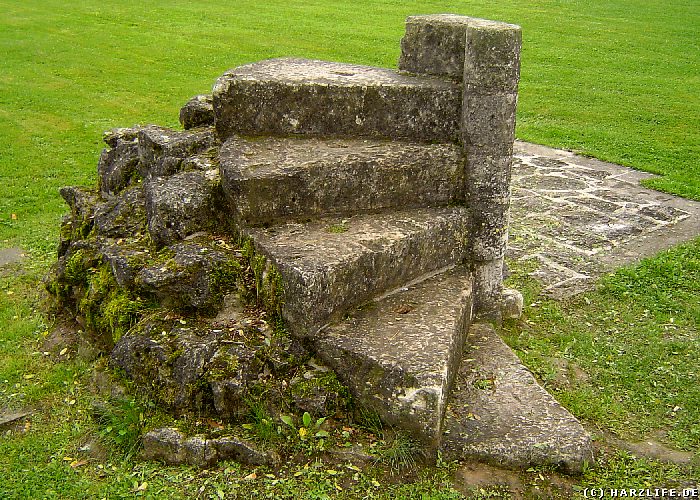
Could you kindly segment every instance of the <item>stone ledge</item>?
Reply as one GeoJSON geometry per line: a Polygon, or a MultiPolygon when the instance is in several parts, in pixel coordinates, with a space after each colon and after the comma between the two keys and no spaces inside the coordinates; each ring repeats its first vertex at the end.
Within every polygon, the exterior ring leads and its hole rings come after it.
{"type": "Polygon", "coordinates": [[[324,325],[349,309],[367,301],[378,295],[436,270],[462,262],[465,257],[465,242],[468,232],[466,208],[460,207],[405,210],[391,213],[358,215],[346,218],[326,218],[304,224],[291,223],[267,229],[249,229],[245,230],[255,243],[256,249],[269,258],[282,275],[284,292],[283,315],[295,334],[302,336],[312,336],[324,325]]]}
{"type": "Polygon", "coordinates": [[[377,412],[384,422],[417,434],[432,451],[436,450],[442,434],[442,421],[447,399],[459,362],[462,348],[471,317],[471,275],[467,269],[461,266],[414,285],[407,286],[380,300],[371,302],[349,314],[348,318],[324,330],[316,344],[316,350],[325,362],[333,368],[361,405],[377,412]]]}
{"type": "Polygon", "coordinates": [[[461,146],[450,144],[425,144],[397,141],[297,138],[261,138],[251,139],[232,137],[223,146],[219,157],[223,187],[239,222],[248,225],[279,223],[285,220],[328,215],[369,212],[392,208],[399,209],[449,205],[464,200],[464,158],[461,146]]]}
{"type": "Polygon", "coordinates": [[[449,459],[476,459],[507,467],[524,468],[540,465],[553,465],[569,473],[581,473],[586,463],[592,464],[594,458],[590,436],[576,419],[536,382],[535,378],[521,363],[515,354],[488,324],[472,325],[468,336],[465,354],[445,416],[445,431],[442,447],[443,455],[449,459]]]}
{"type": "Polygon", "coordinates": [[[234,134],[247,135],[287,135],[402,138],[429,141],[453,142],[459,139],[459,126],[462,95],[461,85],[435,77],[406,75],[387,69],[323,61],[292,58],[283,58],[264,61],[243,66],[227,72],[217,80],[213,93],[217,132],[222,141],[234,134]]]}

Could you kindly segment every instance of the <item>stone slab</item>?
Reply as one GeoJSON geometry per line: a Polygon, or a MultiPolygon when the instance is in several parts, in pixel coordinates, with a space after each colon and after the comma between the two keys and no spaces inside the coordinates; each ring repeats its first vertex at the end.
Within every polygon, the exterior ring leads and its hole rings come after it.
{"type": "Polygon", "coordinates": [[[470,328],[464,357],[455,382],[455,387],[445,415],[445,430],[441,450],[446,459],[475,459],[506,467],[523,468],[540,465],[553,465],[568,473],[580,473],[586,463],[593,464],[593,452],[590,436],[576,419],[536,382],[535,378],[521,363],[516,355],[500,338],[490,325],[476,324],[470,328]]]}
{"type": "Polygon", "coordinates": [[[234,136],[221,147],[220,164],[223,186],[238,221],[250,225],[270,224],[285,220],[327,215],[377,211],[392,208],[414,208],[446,205],[464,200],[464,159],[462,148],[455,144],[426,144],[396,141],[356,139],[278,138],[248,139],[234,136]]]}
{"type": "Polygon", "coordinates": [[[390,213],[323,218],[309,223],[289,223],[271,228],[246,229],[247,234],[254,240],[256,249],[267,257],[277,267],[283,278],[284,298],[282,313],[295,334],[302,336],[312,336],[325,324],[343,314],[346,310],[368,301],[379,294],[439,269],[462,262],[465,257],[465,242],[468,234],[467,211],[464,207],[448,207],[398,211],[390,213]]]}
{"type": "Polygon", "coordinates": [[[564,298],[592,288],[599,276],[652,255],[700,235],[700,202],[684,199],[642,187],[640,181],[655,177],[650,174],[557,149],[516,141],[512,179],[511,221],[508,257],[521,260],[534,260],[539,264],[533,275],[542,281],[548,294],[556,298],[564,298]]]}
{"type": "Polygon", "coordinates": [[[0,268],[20,263],[24,259],[26,255],[24,251],[20,248],[2,248],[0,251],[0,268]]]}
{"type": "Polygon", "coordinates": [[[404,287],[381,299],[370,303],[349,313],[348,317],[324,330],[316,343],[316,350],[325,363],[332,367],[363,407],[376,411],[385,423],[402,428],[420,437],[432,451],[436,451],[443,431],[442,424],[446,403],[459,362],[466,334],[471,318],[471,274],[465,267],[461,266],[416,284],[404,287]]]}
{"type": "Polygon", "coordinates": [[[401,138],[429,141],[449,142],[458,140],[462,97],[461,85],[445,79],[425,76],[411,76],[387,69],[340,63],[293,58],[280,58],[245,65],[229,71],[217,80],[213,90],[213,99],[217,133],[222,140],[234,134],[247,135],[289,135],[401,138]]]}

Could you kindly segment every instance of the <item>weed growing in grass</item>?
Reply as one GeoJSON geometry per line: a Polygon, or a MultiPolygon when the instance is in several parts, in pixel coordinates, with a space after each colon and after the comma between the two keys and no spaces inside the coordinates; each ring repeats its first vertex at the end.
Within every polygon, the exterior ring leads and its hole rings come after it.
{"type": "Polygon", "coordinates": [[[395,432],[393,437],[384,448],[380,449],[378,453],[377,462],[388,466],[393,473],[397,473],[407,469],[415,469],[420,459],[424,458],[423,446],[409,436],[401,432],[395,432]]]}
{"type": "Polygon", "coordinates": [[[119,454],[119,458],[129,460],[139,449],[145,421],[145,414],[147,406],[132,398],[113,398],[95,405],[93,409],[93,415],[98,425],[99,435],[104,442],[119,454]]]}

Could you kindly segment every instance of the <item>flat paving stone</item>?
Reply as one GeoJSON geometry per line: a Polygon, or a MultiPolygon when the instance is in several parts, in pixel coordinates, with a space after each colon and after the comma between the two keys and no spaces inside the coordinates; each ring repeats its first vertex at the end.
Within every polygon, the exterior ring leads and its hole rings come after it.
{"type": "Polygon", "coordinates": [[[20,271],[19,267],[26,256],[24,250],[20,248],[0,248],[0,277],[7,276],[19,273],[20,271]]]}
{"type": "Polygon", "coordinates": [[[533,375],[524,367],[515,354],[501,339],[491,326],[486,324],[474,324],[469,330],[463,359],[445,415],[444,432],[441,450],[446,459],[473,459],[508,467],[525,468],[537,465],[551,465],[570,473],[581,473],[585,463],[593,463],[593,451],[590,436],[576,419],[537,383],[533,375]]]}
{"type": "Polygon", "coordinates": [[[521,261],[534,260],[539,266],[533,273],[545,286],[546,293],[555,298],[564,298],[592,288],[598,276],[627,264],[631,264],[700,234],[700,203],[644,188],[638,182],[654,175],[594,159],[583,157],[567,151],[516,141],[513,166],[511,216],[508,257],[521,261]]]}

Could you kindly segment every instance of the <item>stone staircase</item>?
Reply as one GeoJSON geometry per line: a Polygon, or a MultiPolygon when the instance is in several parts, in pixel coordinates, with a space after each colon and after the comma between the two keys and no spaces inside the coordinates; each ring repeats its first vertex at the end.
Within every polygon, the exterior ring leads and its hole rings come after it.
{"type": "MultiPolygon", "coordinates": [[[[190,240],[202,231],[229,230],[251,239],[257,251],[280,273],[283,292],[281,312],[289,330],[339,375],[361,405],[376,412],[384,422],[404,429],[423,442],[433,458],[438,450],[458,458],[476,458],[511,465],[553,463],[575,472],[592,459],[589,436],[564,409],[556,422],[537,410],[521,418],[522,427],[542,430],[535,438],[513,438],[512,413],[469,387],[453,395],[470,327],[479,318],[499,320],[503,298],[502,273],[507,236],[510,180],[521,36],[518,26],[453,15],[410,16],[407,21],[398,71],[350,64],[287,58],[249,64],[225,73],[215,84],[212,96],[197,96],[180,113],[184,133],[155,127],[118,130],[106,138],[110,147],[100,160],[101,195],[116,206],[130,195],[145,212],[150,239],[189,265],[190,274],[172,273],[162,264],[144,268],[134,264],[133,251],[114,242],[121,234],[111,234],[102,254],[117,276],[149,291],[175,295],[190,308],[216,308],[217,295],[206,277],[225,265],[226,250],[193,244],[190,240]],[[182,293],[180,284],[191,275],[201,282],[194,297],[182,293]],[[547,453],[538,453],[538,440],[549,433],[559,437],[548,441],[547,453]],[[482,409],[492,417],[475,426],[471,420],[482,409]],[[134,171],[144,179],[143,187],[129,184],[134,171]],[[492,444],[502,439],[514,444],[509,448],[492,444]]],[[[77,190],[65,193],[77,221],[89,218],[79,207],[77,190]]],[[[122,365],[139,356],[124,340],[117,348],[122,365]]],[[[535,408],[559,405],[537,385],[535,408]]],[[[488,345],[497,358],[510,351],[494,333],[488,345]]],[[[535,380],[505,376],[521,365],[512,363],[502,375],[526,386],[535,380]]]]}

